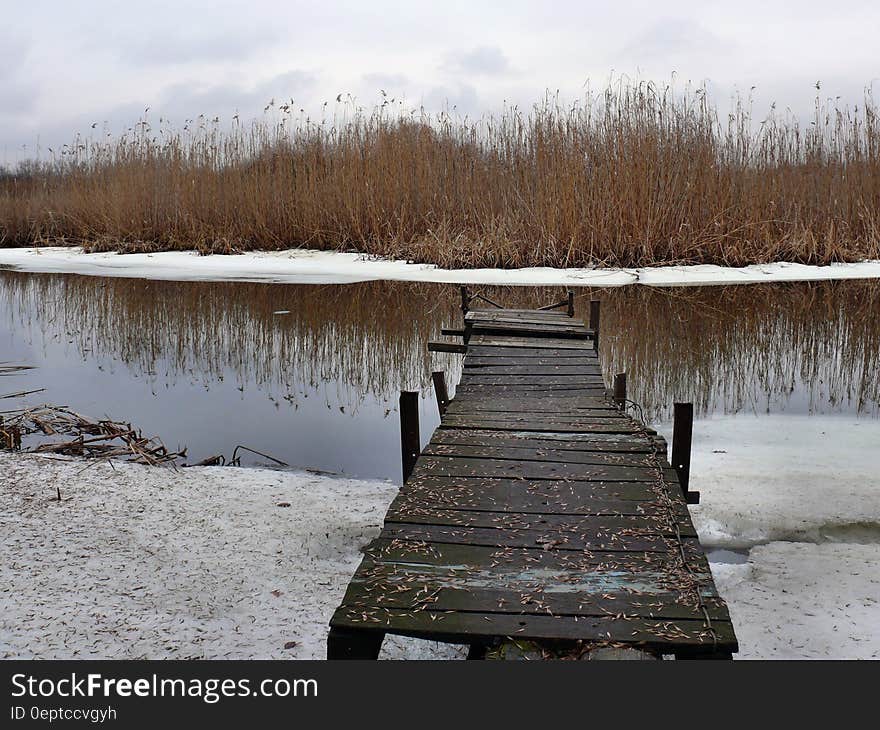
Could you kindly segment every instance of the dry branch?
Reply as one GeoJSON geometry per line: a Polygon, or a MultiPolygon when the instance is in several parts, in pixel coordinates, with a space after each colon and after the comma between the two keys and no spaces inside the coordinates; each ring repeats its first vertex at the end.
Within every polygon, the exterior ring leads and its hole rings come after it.
{"type": "Polygon", "coordinates": [[[173,466],[177,459],[185,456],[185,449],[178,452],[169,451],[158,437],[146,437],[128,423],[117,422],[108,419],[96,420],[63,407],[45,404],[40,406],[4,412],[0,425],[0,448],[18,450],[22,449],[22,439],[38,434],[57,438],[49,441],[43,440],[25,450],[32,452],[61,454],[91,458],[123,458],[133,462],[154,465],[167,464],[173,466]]]}

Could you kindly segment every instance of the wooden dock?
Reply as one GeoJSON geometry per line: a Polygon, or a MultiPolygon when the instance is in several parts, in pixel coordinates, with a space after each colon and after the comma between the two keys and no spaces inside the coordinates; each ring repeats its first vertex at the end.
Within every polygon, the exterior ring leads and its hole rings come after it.
{"type": "Polygon", "coordinates": [[[455,397],[446,405],[440,425],[415,462],[415,467],[388,511],[381,534],[365,549],[365,556],[329,626],[328,658],[376,658],[386,633],[471,645],[473,657],[500,641],[527,641],[578,652],[600,647],[629,647],[678,658],[730,658],[738,646],[726,605],[718,595],[691,520],[677,474],[667,461],[665,439],[627,415],[607,391],[597,356],[598,315],[592,330],[574,316],[572,299],[566,313],[538,310],[470,309],[465,298],[464,369],[455,397]]]}

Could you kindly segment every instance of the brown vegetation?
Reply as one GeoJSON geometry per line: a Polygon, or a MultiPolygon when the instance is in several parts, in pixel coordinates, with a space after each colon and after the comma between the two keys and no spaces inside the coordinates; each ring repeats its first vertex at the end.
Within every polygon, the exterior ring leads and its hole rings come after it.
{"type": "Polygon", "coordinates": [[[870,96],[854,110],[817,106],[814,120],[806,126],[774,113],[754,124],[747,103],[740,103],[723,123],[703,90],[677,95],[645,83],[616,86],[569,108],[548,100],[524,114],[515,108],[478,120],[388,112],[384,105],[370,113],[345,109],[335,119],[316,123],[284,105],[253,126],[200,119],[178,130],[144,121],[126,135],[101,141],[79,138],[47,162],[30,164],[0,176],[0,246],[61,242],[125,251],[198,248],[204,252],[302,247],[353,250],[450,266],[635,265],[680,262],[707,262],[735,265],[776,260],[822,263],[880,257],[880,126],[877,107],[870,96]]]}

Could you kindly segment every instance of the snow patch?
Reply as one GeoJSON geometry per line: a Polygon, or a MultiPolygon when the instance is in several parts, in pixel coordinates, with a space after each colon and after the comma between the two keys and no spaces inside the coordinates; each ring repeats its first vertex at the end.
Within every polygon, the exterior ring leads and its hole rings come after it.
{"type": "Polygon", "coordinates": [[[518,269],[444,269],[431,265],[375,258],[356,253],[299,249],[265,252],[255,251],[233,256],[219,255],[201,256],[193,251],[173,251],[148,254],[85,253],[77,247],[0,248],[0,266],[29,272],[62,273],[185,281],[252,281],[312,284],[346,283],[378,279],[442,283],[499,285],[616,287],[636,283],[657,286],[701,285],[842,279],[880,278],[880,261],[814,266],[781,262],[736,268],[711,265],[675,266],[616,269],[539,267],[518,269]]]}
{"type": "MultiPolygon", "coordinates": [[[[880,543],[880,474],[877,451],[880,440],[880,420],[846,416],[740,415],[715,417],[695,421],[691,468],[691,489],[701,492],[701,502],[690,509],[702,543],[711,548],[743,549],[776,541],[814,542],[880,543]]],[[[671,424],[662,424],[657,428],[671,443],[671,424]]]]}
{"type": "Polygon", "coordinates": [[[880,659],[880,559],[880,545],[817,544],[788,542],[774,542],[753,549],[746,564],[712,562],[711,567],[719,592],[727,601],[739,643],[738,659],[759,658],[790,659],[880,659]]]}
{"type": "MultiPolygon", "coordinates": [[[[59,659],[213,658],[218,659],[324,658],[328,622],[361,558],[360,548],[374,538],[397,488],[392,483],[360,481],[273,470],[208,467],[173,470],[118,463],[110,464],[0,452],[0,546],[4,558],[0,567],[0,657],[59,659]]],[[[462,648],[396,639],[383,646],[384,658],[441,658],[461,656],[462,648]]]]}

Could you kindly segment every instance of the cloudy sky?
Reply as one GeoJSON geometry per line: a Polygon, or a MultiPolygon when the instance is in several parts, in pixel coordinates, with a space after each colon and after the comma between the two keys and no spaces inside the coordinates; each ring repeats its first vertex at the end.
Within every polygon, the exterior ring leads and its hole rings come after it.
{"type": "Polygon", "coordinates": [[[447,105],[474,116],[497,108],[507,100],[526,105],[557,89],[567,99],[583,94],[588,81],[594,89],[621,75],[664,83],[705,83],[723,110],[733,90],[754,90],[756,112],[764,112],[772,100],[803,117],[814,103],[817,80],[822,82],[821,94],[858,105],[867,85],[880,86],[880,3],[840,0],[686,2],[530,1],[360,2],[279,0],[139,2],[0,0],[0,163],[14,161],[70,139],[76,131],[88,132],[93,121],[117,131],[137,121],[148,106],[152,119],[162,115],[180,122],[199,113],[228,119],[237,111],[242,118],[259,116],[269,99],[294,99],[297,107],[315,110],[341,93],[354,95],[360,104],[371,106],[383,91],[433,111],[447,105]]]}

